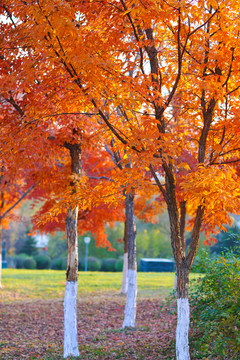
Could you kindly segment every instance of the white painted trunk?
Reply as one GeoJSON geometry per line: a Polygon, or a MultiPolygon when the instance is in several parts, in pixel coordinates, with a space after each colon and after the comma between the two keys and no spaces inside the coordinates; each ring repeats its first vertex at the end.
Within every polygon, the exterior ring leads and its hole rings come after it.
{"type": "Polygon", "coordinates": [[[0,248],[0,288],[2,285],[2,254],[1,245],[0,248]]]}
{"type": "Polygon", "coordinates": [[[187,298],[178,298],[177,301],[178,317],[177,321],[176,340],[176,354],[177,360],[190,360],[190,358],[188,340],[189,327],[190,317],[189,303],[187,298]]]}
{"type": "Polygon", "coordinates": [[[174,290],[177,291],[177,274],[175,274],[174,283],[174,290]]]}
{"type": "Polygon", "coordinates": [[[127,294],[128,286],[128,253],[124,253],[123,267],[122,280],[121,293],[123,294],[127,294]]]}
{"type": "Polygon", "coordinates": [[[77,339],[77,320],[76,311],[77,291],[78,285],[77,281],[67,281],[65,290],[64,309],[64,359],[71,355],[74,356],[79,356],[78,344],[77,339]]]}
{"type": "Polygon", "coordinates": [[[128,272],[128,287],[126,303],[124,320],[123,323],[123,328],[128,327],[134,327],[135,325],[136,311],[136,306],[137,286],[137,271],[135,270],[129,269],[128,272]]]}

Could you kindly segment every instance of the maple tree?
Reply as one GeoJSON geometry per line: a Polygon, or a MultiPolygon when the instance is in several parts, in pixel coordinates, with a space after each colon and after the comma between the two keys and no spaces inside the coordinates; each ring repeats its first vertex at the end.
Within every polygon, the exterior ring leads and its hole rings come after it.
{"type": "MultiPolygon", "coordinates": [[[[30,167],[32,172],[31,177],[38,181],[38,187],[32,194],[33,199],[45,200],[45,204],[37,215],[38,221],[41,213],[45,213],[45,219],[39,228],[45,230],[54,230],[60,229],[65,225],[64,216],[66,220],[67,238],[68,245],[67,280],[74,283],[74,289],[76,290],[78,265],[77,228],[77,222],[81,227],[81,232],[89,230],[97,235],[97,243],[103,246],[107,246],[112,249],[111,245],[106,237],[104,226],[107,221],[112,222],[123,218],[123,213],[120,206],[118,210],[114,205],[114,211],[110,212],[108,207],[101,202],[100,205],[95,206],[94,211],[89,210],[89,206],[82,206],[82,212],[78,215],[78,205],[72,205],[67,199],[75,196],[75,185],[77,181],[81,181],[80,186],[84,185],[85,181],[83,176],[79,177],[82,165],[81,156],[81,143],[76,142],[76,136],[71,138],[66,132],[66,128],[61,127],[54,130],[54,125],[50,122],[50,129],[45,125],[44,129],[45,131],[44,138],[39,134],[39,140],[36,145],[40,148],[40,152],[34,152],[35,156],[31,155],[32,147],[28,147],[32,140],[31,133],[28,138],[26,128],[23,132],[24,139],[20,142],[21,154],[21,166],[26,166],[23,160],[27,160],[27,166],[30,167]],[[58,196],[65,192],[65,196],[61,201],[58,196]],[[65,149],[69,150],[70,154],[70,163],[67,155],[65,149]],[[70,142],[65,141],[67,136],[70,137],[70,142]],[[44,142],[40,145],[40,138],[44,142]],[[49,177],[46,177],[46,173],[49,173],[49,177]],[[50,209],[50,215],[46,212],[50,209]],[[55,156],[59,152],[59,157],[55,156]]],[[[74,351],[78,353],[77,340],[72,331],[74,324],[76,325],[76,316],[74,312],[74,304],[72,300],[69,303],[66,295],[66,303],[72,307],[65,314],[66,322],[69,326],[65,328],[65,344],[71,343],[70,349],[65,348],[65,355],[74,351]],[[70,341],[67,340],[70,334],[70,341]]],[[[18,113],[21,121],[24,113],[23,109],[18,105],[17,100],[14,100],[14,108],[18,113]]],[[[17,151],[19,144],[15,147],[13,143],[9,143],[10,148],[17,151]]],[[[78,198],[74,203],[81,203],[85,200],[78,198]]],[[[75,135],[77,135],[76,125],[71,132],[75,135]]],[[[2,116],[2,122],[3,126],[7,117],[2,116]]],[[[94,158],[93,162],[89,161],[88,166],[93,166],[94,158]]],[[[17,157],[17,162],[15,166],[20,165],[17,157]]],[[[9,109],[6,109],[6,113],[9,114],[9,109]]],[[[68,121],[68,130],[71,124],[68,121]]],[[[41,133],[43,129],[39,126],[41,133]]],[[[74,295],[76,302],[76,291],[74,295]]],[[[14,112],[13,117],[17,116],[14,112]]],[[[88,156],[92,155],[88,152],[88,156]]],[[[7,151],[5,147],[4,152],[7,151]]]]}
{"type": "MultiPolygon", "coordinates": [[[[1,47],[4,51],[3,65],[5,82],[1,90],[7,100],[12,101],[6,89],[17,80],[18,88],[21,92],[21,102],[27,102],[26,126],[34,126],[35,135],[38,121],[45,123],[47,118],[57,121],[56,110],[60,114],[84,114],[90,117],[74,117],[73,123],[78,129],[92,131],[93,125],[87,124],[86,119],[90,118],[106,141],[115,136],[115,150],[125,152],[123,164],[133,163],[138,165],[129,168],[125,167],[118,176],[117,185],[125,186],[129,198],[138,189],[157,187],[151,183],[154,178],[160,193],[159,201],[166,203],[170,220],[171,242],[177,269],[178,320],[176,350],[178,359],[189,359],[188,337],[189,319],[188,291],[189,273],[198,248],[200,230],[205,231],[209,243],[215,228],[224,229],[224,223],[231,221],[229,214],[239,212],[239,181],[237,167],[239,159],[239,47],[239,19],[237,15],[238,1],[157,1],[74,1],[70,3],[39,1],[31,3],[12,0],[2,9],[12,22],[1,26],[9,31],[8,37],[1,39],[1,47]],[[189,249],[185,247],[185,228],[192,231],[189,249]],[[191,220],[186,221],[187,213],[191,220]]],[[[69,211],[69,218],[76,217],[78,199],[84,199],[86,207],[106,195],[110,189],[100,185],[93,191],[87,182],[82,186],[74,181],[74,189],[67,191],[65,198],[74,210],[69,211]]],[[[81,171],[80,157],[82,141],[81,133],[70,134],[81,137],[81,144],[76,142],[66,143],[73,159],[78,158],[72,170],[78,177],[81,171]]],[[[67,118],[62,115],[60,122],[65,123],[67,118]]]]}
{"type": "MultiPolygon", "coordinates": [[[[9,112],[13,111],[12,129],[17,133],[18,144],[20,145],[23,160],[27,159],[28,164],[23,163],[22,165],[29,166],[29,153],[34,152],[36,159],[31,156],[31,164],[37,164],[33,170],[33,177],[37,178],[40,183],[37,190],[33,194],[34,199],[38,198],[46,200],[46,194],[49,199],[42,208],[40,213],[46,213],[50,208],[50,214],[45,216],[46,220],[38,226],[46,231],[54,227],[55,231],[63,226],[63,216],[66,216],[67,239],[68,245],[67,278],[69,282],[77,283],[77,278],[78,260],[77,255],[78,251],[77,246],[77,221],[80,216],[79,226],[81,226],[81,220],[84,219],[84,226],[81,227],[81,232],[93,229],[97,235],[97,239],[101,245],[111,247],[103,230],[105,221],[113,222],[114,218],[120,221],[122,213],[116,210],[116,205],[114,205],[114,213],[109,212],[109,207],[102,205],[102,196],[101,194],[100,205],[96,205],[96,199],[94,199],[95,208],[92,213],[95,217],[95,221],[89,216],[91,204],[84,205],[84,200],[76,196],[76,188],[80,186],[85,186],[86,176],[82,174],[82,143],[86,146],[89,144],[89,138],[94,137],[92,132],[88,137],[83,130],[88,118],[81,116],[78,120],[78,125],[67,115],[73,115],[66,112],[56,115],[65,116],[64,120],[56,121],[52,122],[52,115],[46,115],[43,122],[38,119],[32,121],[21,122],[29,117],[28,111],[36,110],[40,94],[43,101],[40,108],[44,107],[44,99],[53,89],[44,87],[44,92],[40,93],[39,85],[39,81],[36,81],[33,88],[24,95],[25,91],[25,84],[20,83],[20,86],[14,92],[11,88],[11,82],[7,84],[8,91],[4,83],[2,96],[7,104],[5,111],[9,116],[9,112]],[[58,150],[60,146],[69,150],[71,161],[70,167],[72,176],[69,182],[69,176],[65,171],[64,160],[65,154],[63,149],[58,150]],[[40,150],[37,153],[33,150],[32,141],[38,139],[36,146],[40,150]],[[61,187],[65,194],[64,198],[59,201],[59,195],[55,193],[61,193],[61,187]],[[78,203],[82,204],[81,208],[82,213],[78,215],[78,203]],[[45,174],[50,172],[51,183],[48,182],[49,178],[45,174]],[[16,111],[19,116],[19,121],[15,120],[16,111]],[[56,158],[56,153],[60,154],[56,158]],[[60,176],[56,173],[60,171],[60,176]],[[54,196],[56,200],[54,205],[54,196]]],[[[76,324],[76,318],[69,322],[69,327],[64,331],[68,338],[76,324]]],[[[72,348],[65,350],[65,356],[69,353],[78,353],[75,334],[72,348]]],[[[9,142],[5,153],[10,149],[15,149],[15,152],[19,151],[18,146],[14,146],[13,142],[9,142]]],[[[109,197],[109,191],[105,184],[103,186],[108,197],[109,197]]],[[[3,69],[6,65],[7,61],[3,58],[3,69]]],[[[92,190],[91,186],[87,189],[91,194],[92,190]]],[[[136,268],[136,257],[134,252],[134,260],[136,268]]],[[[39,212],[36,216],[39,224],[39,212]]],[[[3,122],[8,118],[4,115],[3,122]]],[[[74,309],[70,309],[70,312],[74,313],[74,309]]],[[[26,59],[21,59],[23,64],[26,59]]],[[[9,15],[12,20],[12,15],[8,12],[9,15]]],[[[51,108],[55,110],[54,104],[51,108]]],[[[113,200],[116,202],[116,195],[113,200]]],[[[94,165],[89,160],[89,164],[94,165]]],[[[25,78],[20,80],[24,82],[25,78]]],[[[14,136],[13,141],[17,138],[14,136]]],[[[82,115],[77,113],[75,115],[82,115]]]]}

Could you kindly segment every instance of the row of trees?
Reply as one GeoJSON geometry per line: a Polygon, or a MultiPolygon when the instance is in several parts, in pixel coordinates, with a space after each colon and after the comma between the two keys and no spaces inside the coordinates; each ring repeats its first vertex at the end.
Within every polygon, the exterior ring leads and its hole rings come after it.
{"type": "Polygon", "coordinates": [[[1,7],[1,106],[1,140],[2,182],[9,186],[24,179],[26,186],[35,186],[31,194],[34,199],[44,200],[44,205],[35,218],[35,227],[46,230],[62,229],[66,221],[67,247],[67,280],[65,296],[65,333],[64,356],[78,355],[76,324],[76,303],[78,258],[77,225],[81,233],[88,230],[96,234],[97,243],[111,248],[104,232],[104,222],[125,221],[125,239],[128,245],[125,250],[128,255],[128,293],[123,327],[134,326],[136,309],[136,232],[134,222],[134,210],[140,217],[153,218],[165,205],[169,215],[172,250],[177,270],[178,323],[176,337],[177,360],[189,359],[188,333],[189,321],[188,287],[190,270],[197,252],[201,229],[205,232],[209,245],[216,228],[224,230],[224,223],[231,222],[229,213],[239,213],[239,92],[239,32],[238,1],[203,1],[193,2],[185,0],[155,1],[126,1],[122,0],[104,1],[29,1],[8,0],[1,7]],[[186,249],[185,230],[191,230],[190,245],[186,249]]]}

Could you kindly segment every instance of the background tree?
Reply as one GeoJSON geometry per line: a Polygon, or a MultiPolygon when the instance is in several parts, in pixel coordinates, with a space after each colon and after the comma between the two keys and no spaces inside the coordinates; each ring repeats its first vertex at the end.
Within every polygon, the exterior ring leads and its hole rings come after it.
{"type": "Polygon", "coordinates": [[[217,242],[210,247],[211,252],[215,254],[220,255],[231,250],[236,254],[239,254],[239,249],[240,229],[239,227],[236,223],[235,226],[230,227],[228,226],[226,231],[222,231],[216,235],[217,242]]]}

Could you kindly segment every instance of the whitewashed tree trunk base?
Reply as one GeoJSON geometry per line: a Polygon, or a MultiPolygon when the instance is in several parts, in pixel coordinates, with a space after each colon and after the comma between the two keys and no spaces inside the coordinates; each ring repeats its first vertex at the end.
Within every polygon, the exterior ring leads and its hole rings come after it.
{"type": "Polygon", "coordinates": [[[174,282],[174,290],[177,291],[177,276],[175,273],[174,282]]]}
{"type": "Polygon", "coordinates": [[[78,283],[73,281],[67,281],[65,290],[64,309],[64,359],[71,355],[74,356],[79,356],[78,344],[77,339],[77,322],[76,309],[77,293],[78,283]]]}
{"type": "Polygon", "coordinates": [[[179,298],[177,300],[178,318],[177,322],[176,339],[176,354],[177,360],[190,360],[189,348],[188,339],[189,328],[190,316],[189,303],[187,298],[179,298]]]}
{"type": "Polygon", "coordinates": [[[125,310],[125,314],[122,328],[129,327],[134,327],[135,325],[136,311],[136,306],[137,286],[137,272],[138,271],[129,269],[128,272],[128,289],[126,303],[125,310]]]}
{"type": "Polygon", "coordinates": [[[124,253],[123,267],[122,282],[121,290],[121,294],[127,294],[128,286],[128,253],[124,253]]]}
{"type": "Polygon", "coordinates": [[[2,286],[2,255],[1,252],[2,254],[1,246],[0,247],[0,289],[2,286]]]}

